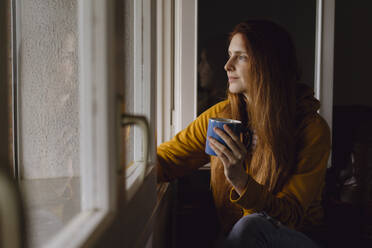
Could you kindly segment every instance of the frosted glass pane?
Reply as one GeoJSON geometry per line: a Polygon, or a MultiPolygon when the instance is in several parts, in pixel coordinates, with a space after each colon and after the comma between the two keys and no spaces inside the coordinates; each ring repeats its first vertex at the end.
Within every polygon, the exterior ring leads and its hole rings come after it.
{"type": "Polygon", "coordinates": [[[77,8],[75,0],[62,1],[28,0],[22,2],[21,9],[22,13],[21,20],[21,40],[19,73],[20,73],[19,87],[20,113],[20,138],[21,174],[22,178],[29,179],[59,177],[71,177],[79,175],[79,120],[78,93],[77,20],[76,16],[77,8]]]}
{"type": "Polygon", "coordinates": [[[18,82],[19,116],[19,168],[21,179],[21,185],[24,192],[28,222],[28,235],[31,247],[39,247],[48,241],[80,211],[79,118],[79,86],[77,6],[77,0],[65,0],[61,1],[47,0],[23,0],[16,6],[20,10],[19,23],[19,36],[20,42],[18,64],[19,78],[18,82]]]}

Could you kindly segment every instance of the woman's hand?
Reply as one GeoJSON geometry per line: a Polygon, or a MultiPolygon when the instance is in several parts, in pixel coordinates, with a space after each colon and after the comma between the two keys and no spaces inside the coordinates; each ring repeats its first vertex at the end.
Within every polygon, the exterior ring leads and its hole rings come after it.
{"type": "Polygon", "coordinates": [[[215,139],[211,137],[209,137],[210,146],[221,160],[224,166],[224,174],[228,180],[239,194],[240,196],[244,189],[248,181],[248,176],[244,169],[244,162],[247,155],[247,150],[243,143],[240,141],[239,137],[234,134],[230,128],[226,125],[224,125],[225,132],[218,128],[214,128],[214,131],[224,140],[228,147],[222,144],[215,139]]]}

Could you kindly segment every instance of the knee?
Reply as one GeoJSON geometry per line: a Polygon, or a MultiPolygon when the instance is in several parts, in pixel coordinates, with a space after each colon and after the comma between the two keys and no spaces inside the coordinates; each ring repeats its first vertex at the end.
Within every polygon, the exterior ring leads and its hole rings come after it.
{"type": "Polygon", "coordinates": [[[268,224],[264,217],[263,217],[258,214],[253,214],[246,216],[242,217],[233,227],[226,240],[226,247],[240,247],[241,244],[250,244],[252,245],[265,239],[265,236],[271,227],[268,224]]]}
{"type": "Polygon", "coordinates": [[[253,232],[257,231],[259,226],[264,225],[264,221],[266,221],[258,214],[253,214],[242,217],[235,225],[234,225],[229,235],[241,235],[242,233],[253,232]]]}

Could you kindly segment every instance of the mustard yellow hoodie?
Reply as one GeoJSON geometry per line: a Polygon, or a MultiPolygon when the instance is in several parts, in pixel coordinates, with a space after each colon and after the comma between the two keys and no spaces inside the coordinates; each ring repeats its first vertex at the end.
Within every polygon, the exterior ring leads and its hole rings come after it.
{"type": "Polygon", "coordinates": [[[326,168],[331,146],[329,126],[317,112],[320,105],[318,100],[313,97],[313,91],[308,87],[302,84],[296,84],[296,121],[297,125],[294,131],[296,139],[296,162],[297,166],[293,174],[280,192],[276,194],[269,192],[266,187],[256,182],[253,177],[249,177],[248,184],[240,197],[224,177],[223,170],[215,161],[217,157],[211,157],[204,152],[209,118],[218,117],[229,117],[221,114],[229,103],[228,100],[218,103],[203,113],[185,129],[177,134],[173,139],[160,145],[157,150],[158,158],[158,177],[160,181],[167,181],[185,175],[211,161],[211,177],[218,180],[212,180],[211,186],[216,206],[220,219],[222,229],[226,234],[241,216],[250,214],[254,212],[264,211],[291,228],[302,229],[319,225],[323,218],[323,210],[321,204],[322,191],[324,186],[326,168]]]}

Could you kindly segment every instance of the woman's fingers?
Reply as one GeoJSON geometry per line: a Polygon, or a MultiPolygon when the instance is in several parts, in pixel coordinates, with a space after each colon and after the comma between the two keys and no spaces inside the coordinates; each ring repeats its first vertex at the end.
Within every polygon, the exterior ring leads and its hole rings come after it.
{"type": "Polygon", "coordinates": [[[228,125],[224,124],[223,127],[224,129],[230,136],[234,141],[240,141],[239,137],[234,133],[228,125]]]}
{"type": "Polygon", "coordinates": [[[246,175],[246,173],[243,165],[244,159],[242,160],[237,159],[235,155],[224,145],[219,142],[215,139],[211,137],[209,137],[209,141],[210,147],[214,150],[216,154],[223,164],[224,168],[224,173],[229,182],[237,189],[239,189],[238,192],[241,193],[243,189],[238,185],[243,185],[241,178],[242,179],[247,180],[242,176],[246,175]]]}
{"type": "Polygon", "coordinates": [[[215,128],[215,132],[224,140],[233,153],[235,155],[236,159],[241,160],[244,158],[246,153],[244,145],[241,143],[239,138],[232,132],[230,128],[228,128],[227,125],[224,125],[224,126],[226,133],[222,130],[217,128],[215,128]]]}
{"type": "Polygon", "coordinates": [[[226,158],[224,162],[226,161],[225,165],[233,165],[238,164],[242,162],[242,159],[237,156],[228,148],[224,145],[219,142],[219,141],[215,139],[210,137],[209,140],[212,148],[219,157],[222,156],[220,157],[226,158]]]}
{"type": "Polygon", "coordinates": [[[230,136],[234,141],[236,145],[241,149],[239,150],[246,150],[246,149],[243,143],[241,142],[239,137],[231,130],[229,126],[225,124],[223,127],[224,127],[224,129],[230,136]]]}
{"type": "Polygon", "coordinates": [[[240,148],[236,145],[236,143],[233,139],[233,138],[229,136],[229,135],[222,130],[218,128],[215,128],[214,130],[225,142],[232,151],[236,151],[240,148]]]}
{"type": "Polygon", "coordinates": [[[224,152],[224,151],[231,156],[232,155],[230,151],[228,151],[228,150],[224,145],[220,143],[216,140],[215,139],[210,137],[209,140],[210,145],[211,147],[217,155],[220,158],[224,165],[229,164],[228,162],[230,161],[229,157],[224,152]]]}

